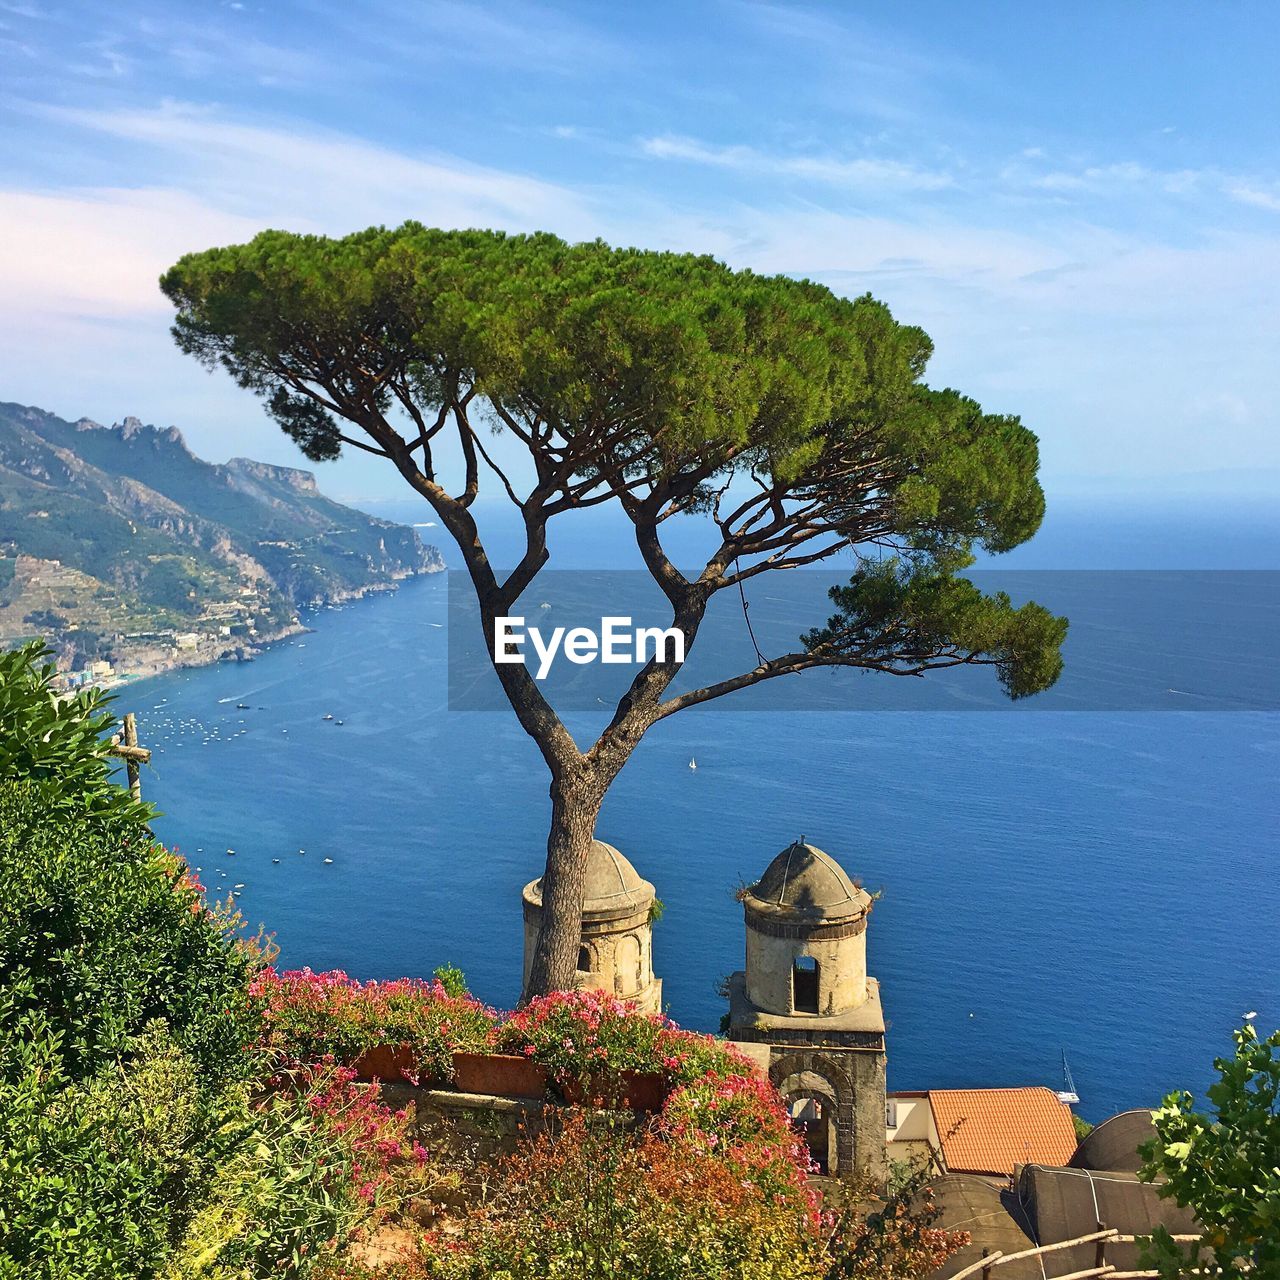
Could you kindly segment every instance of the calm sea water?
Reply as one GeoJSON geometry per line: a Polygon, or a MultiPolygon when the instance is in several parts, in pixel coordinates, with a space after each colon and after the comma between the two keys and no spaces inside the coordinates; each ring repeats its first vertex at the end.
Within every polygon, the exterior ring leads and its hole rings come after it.
{"type": "MultiPolygon", "coordinates": [[[[1053,710],[1031,704],[987,714],[958,710],[897,711],[879,676],[872,710],[711,707],[681,714],[653,729],[610,792],[598,830],[654,881],[668,909],[655,934],[655,960],[673,1016],[688,1026],[715,1030],[722,1008],[716,980],[741,965],[744,933],[735,888],[754,879],[778,850],[802,834],[883,894],[872,918],[868,954],[887,1012],[890,1088],[1060,1083],[1064,1048],[1089,1119],[1153,1102],[1174,1086],[1201,1090],[1246,1010],[1268,1029],[1280,1024],[1280,879],[1276,874],[1280,717],[1274,710],[1129,710],[1114,690],[1136,683],[1232,696],[1233,653],[1238,654],[1240,707],[1274,707],[1275,591],[1224,636],[1219,578],[1186,592],[1187,631],[1165,626],[1155,675],[1145,610],[1124,612],[1124,580],[1103,612],[1079,619],[1067,652],[1075,673],[1054,704],[1095,709],[1053,710]],[[1208,654],[1204,620],[1217,620],[1208,654]]],[[[520,888],[541,871],[548,806],[543,763],[508,712],[449,710],[447,582],[442,574],[310,619],[314,631],[249,663],[160,676],[122,692],[119,708],[137,711],[144,742],[157,750],[145,793],[166,812],[158,831],[199,867],[213,890],[239,889],[242,912],[275,932],[285,966],[338,967],[365,978],[428,973],[444,961],[462,966],[479,996],[505,1006],[518,996],[521,940],[520,888]]],[[[580,564],[617,562],[596,543],[580,564]]]]}

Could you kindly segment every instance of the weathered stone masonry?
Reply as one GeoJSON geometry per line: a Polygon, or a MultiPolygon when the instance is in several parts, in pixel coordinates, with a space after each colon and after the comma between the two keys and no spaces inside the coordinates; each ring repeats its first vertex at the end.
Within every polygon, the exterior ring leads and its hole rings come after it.
{"type": "Polygon", "coordinates": [[[866,972],[866,931],[872,900],[826,852],[799,841],[781,852],[743,898],[746,933],[746,969],[732,975],[728,983],[730,1038],[769,1045],[769,1076],[788,1103],[795,1121],[803,1126],[816,1159],[830,1173],[844,1176],[861,1171],[880,1178],[885,1171],[885,1029],[878,982],[866,972]]]}

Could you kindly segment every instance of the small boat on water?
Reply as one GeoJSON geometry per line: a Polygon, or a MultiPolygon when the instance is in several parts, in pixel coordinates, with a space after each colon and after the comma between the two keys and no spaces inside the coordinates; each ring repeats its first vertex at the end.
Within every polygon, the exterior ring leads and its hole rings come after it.
{"type": "Polygon", "coordinates": [[[696,770],[698,766],[695,759],[691,757],[690,761],[688,766],[690,770],[696,770]]]}
{"type": "Polygon", "coordinates": [[[322,720],[327,721],[333,721],[334,717],[331,713],[326,713],[322,718],[322,720]]]}
{"type": "Polygon", "coordinates": [[[249,704],[241,703],[236,703],[236,709],[240,710],[244,710],[251,709],[249,704]]]}
{"type": "Polygon", "coordinates": [[[1062,1050],[1062,1061],[1064,1076],[1065,1088],[1057,1092],[1058,1100],[1068,1106],[1079,1103],[1080,1099],[1073,1080],[1064,1050],[1062,1050]]]}
{"type": "Polygon", "coordinates": [[[331,864],[335,861],[331,857],[327,857],[323,860],[325,864],[331,864]]]}

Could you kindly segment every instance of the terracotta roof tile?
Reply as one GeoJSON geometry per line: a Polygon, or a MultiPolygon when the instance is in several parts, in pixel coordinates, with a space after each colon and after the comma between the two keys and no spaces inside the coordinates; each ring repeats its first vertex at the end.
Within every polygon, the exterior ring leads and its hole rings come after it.
{"type": "Polygon", "coordinates": [[[999,1175],[1011,1175],[1015,1164],[1034,1163],[1055,1166],[1066,1165],[1077,1145],[1070,1109],[1045,1087],[928,1091],[947,1171],[999,1175]]]}

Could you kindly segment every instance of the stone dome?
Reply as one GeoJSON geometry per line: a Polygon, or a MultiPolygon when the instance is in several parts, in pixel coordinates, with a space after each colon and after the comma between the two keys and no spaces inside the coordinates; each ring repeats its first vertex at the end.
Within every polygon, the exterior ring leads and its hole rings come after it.
{"type": "Polygon", "coordinates": [[[871,903],[871,897],[855,884],[839,864],[825,852],[810,844],[797,841],[783,850],[775,857],[757,883],[747,893],[747,903],[757,911],[775,915],[793,915],[811,919],[840,919],[865,914],[871,903]]]}
{"type": "MultiPolygon", "coordinates": [[[[614,845],[595,839],[588,856],[585,881],[584,918],[627,915],[642,909],[647,910],[655,895],[654,885],[642,878],[628,859],[614,845]]],[[[540,878],[526,886],[524,896],[527,903],[540,909],[542,900],[542,882],[540,878]]]]}

